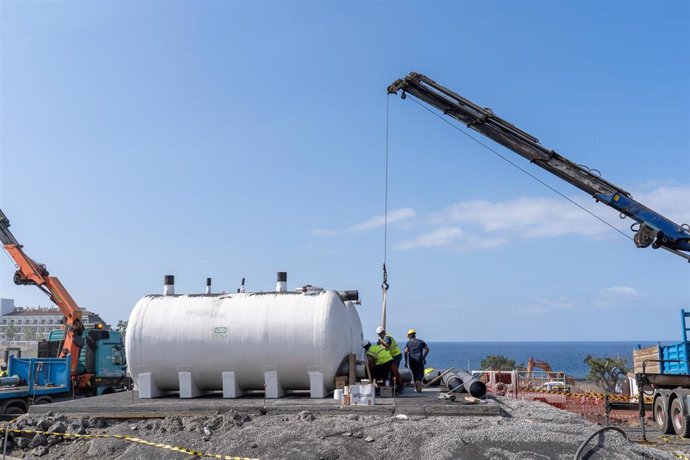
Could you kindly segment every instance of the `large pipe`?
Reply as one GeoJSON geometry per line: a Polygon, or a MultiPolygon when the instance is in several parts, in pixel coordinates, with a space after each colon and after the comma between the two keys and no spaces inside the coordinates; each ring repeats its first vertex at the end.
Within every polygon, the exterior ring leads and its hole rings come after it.
{"type": "Polygon", "coordinates": [[[20,382],[20,378],[17,374],[12,376],[4,377],[0,377],[0,386],[15,386],[19,384],[20,382]]]}
{"type": "Polygon", "coordinates": [[[211,283],[212,279],[207,277],[206,284],[205,294],[211,294],[211,283]]]}
{"type": "Polygon", "coordinates": [[[442,377],[442,382],[448,389],[450,391],[458,393],[461,392],[465,392],[476,398],[483,398],[486,394],[486,385],[482,382],[478,380],[478,377],[474,377],[469,372],[462,370],[455,370],[448,373],[442,377]]]}
{"type": "Polygon", "coordinates": [[[167,296],[168,295],[173,295],[175,294],[174,289],[174,275],[164,275],[164,280],[163,295],[167,296]]]}

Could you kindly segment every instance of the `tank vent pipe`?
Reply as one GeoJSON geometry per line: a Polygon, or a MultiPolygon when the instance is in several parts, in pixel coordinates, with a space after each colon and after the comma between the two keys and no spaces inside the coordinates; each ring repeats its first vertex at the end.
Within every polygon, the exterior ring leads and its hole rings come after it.
{"type": "Polygon", "coordinates": [[[167,296],[168,295],[173,295],[175,294],[174,289],[174,275],[164,275],[164,280],[163,295],[167,296]]]}
{"type": "Polygon", "coordinates": [[[205,294],[211,294],[211,278],[207,278],[206,281],[206,285],[205,294]]]}
{"type": "Polygon", "coordinates": [[[287,272],[278,272],[277,275],[276,291],[279,292],[286,292],[287,290],[287,272]]]}

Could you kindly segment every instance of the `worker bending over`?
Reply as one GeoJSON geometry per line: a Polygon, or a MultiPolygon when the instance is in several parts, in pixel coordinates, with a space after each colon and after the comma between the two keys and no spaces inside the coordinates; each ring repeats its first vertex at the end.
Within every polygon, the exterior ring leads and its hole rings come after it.
{"type": "Polygon", "coordinates": [[[383,327],[379,326],[376,331],[379,338],[377,343],[389,352],[393,359],[393,363],[391,366],[391,374],[396,382],[395,386],[397,387],[398,391],[402,391],[404,386],[399,370],[400,365],[402,358],[402,352],[394,338],[392,336],[388,335],[383,327]]]}
{"type": "Polygon", "coordinates": [[[421,393],[422,389],[422,380],[424,376],[424,367],[426,358],[430,350],[427,344],[422,340],[416,338],[416,332],[413,328],[408,331],[408,341],[404,350],[405,362],[405,367],[411,369],[416,391],[421,393]]]}
{"type": "Polygon", "coordinates": [[[384,380],[389,379],[392,364],[394,362],[392,357],[388,351],[383,347],[377,344],[372,345],[368,340],[364,340],[362,346],[365,350],[366,355],[373,361],[373,365],[371,369],[372,377],[375,380],[384,380]]]}

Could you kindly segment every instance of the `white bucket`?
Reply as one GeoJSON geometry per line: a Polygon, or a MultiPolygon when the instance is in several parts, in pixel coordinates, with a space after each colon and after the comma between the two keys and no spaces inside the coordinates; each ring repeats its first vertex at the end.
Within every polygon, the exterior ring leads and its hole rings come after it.
{"type": "Polygon", "coordinates": [[[341,401],[343,397],[343,389],[335,389],[333,399],[336,400],[341,401]]]}

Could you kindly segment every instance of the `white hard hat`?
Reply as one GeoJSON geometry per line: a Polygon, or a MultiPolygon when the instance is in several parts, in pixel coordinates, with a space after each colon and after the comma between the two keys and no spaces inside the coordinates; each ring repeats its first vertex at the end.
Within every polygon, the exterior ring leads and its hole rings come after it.
{"type": "Polygon", "coordinates": [[[377,327],[376,332],[377,334],[381,334],[380,333],[385,331],[385,330],[382,326],[378,326],[380,327],[377,327]]]}
{"type": "Polygon", "coordinates": [[[369,345],[371,345],[370,341],[365,339],[365,340],[362,341],[362,346],[363,348],[369,345]]]}
{"type": "Polygon", "coordinates": [[[0,368],[5,369],[7,368],[7,364],[5,362],[1,362],[3,363],[0,363],[0,368]]]}

